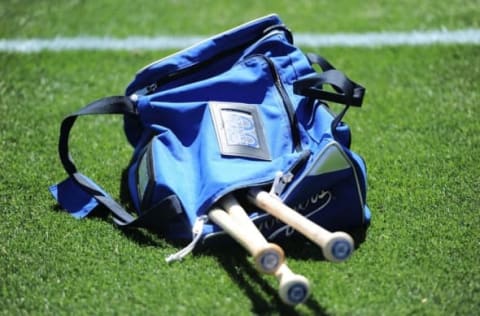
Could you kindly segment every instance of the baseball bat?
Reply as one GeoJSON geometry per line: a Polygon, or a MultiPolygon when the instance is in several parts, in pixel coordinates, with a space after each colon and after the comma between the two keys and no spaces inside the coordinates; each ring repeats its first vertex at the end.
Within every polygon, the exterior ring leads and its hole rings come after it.
{"type": "Polygon", "coordinates": [[[321,247],[324,257],[328,260],[334,262],[341,262],[349,258],[353,251],[354,247],[354,243],[352,237],[348,234],[344,232],[330,232],[301,214],[286,205],[277,197],[267,192],[257,189],[251,189],[248,194],[248,199],[258,207],[279,219],[301,233],[316,244],[321,247]]]}
{"type": "MultiPolygon", "coordinates": [[[[289,305],[295,305],[303,302],[308,298],[310,291],[310,287],[308,279],[301,275],[293,273],[286,264],[287,263],[282,262],[278,269],[273,273],[279,282],[279,288],[278,292],[280,297],[283,302],[289,305]]],[[[260,244],[269,244],[268,242],[249,217],[243,208],[238,202],[233,195],[229,194],[220,201],[221,206],[223,207],[225,211],[238,225],[241,229],[243,233],[248,235],[253,239],[260,244]]]]}
{"type": "Polygon", "coordinates": [[[209,218],[226,232],[248,251],[253,257],[256,269],[261,272],[269,274],[274,274],[278,269],[284,260],[284,251],[277,245],[266,242],[266,240],[259,239],[254,235],[250,234],[242,228],[242,226],[235,222],[234,218],[228,214],[225,210],[219,207],[213,207],[208,214],[209,218]]]}

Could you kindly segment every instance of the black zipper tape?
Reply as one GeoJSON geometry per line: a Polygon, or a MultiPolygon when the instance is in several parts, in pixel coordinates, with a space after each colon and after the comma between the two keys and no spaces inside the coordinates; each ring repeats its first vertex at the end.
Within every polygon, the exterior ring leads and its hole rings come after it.
{"type": "Polygon", "coordinates": [[[253,56],[259,57],[266,61],[268,65],[273,78],[274,84],[281,98],[288,117],[291,130],[293,144],[296,152],[302,151],[301,141],[298,126],[298,122],[297,118],[295,114],[295,108],[284,86],[280,76],[273,61],[268,57],[264,55],[259,54],[253,56]]]}

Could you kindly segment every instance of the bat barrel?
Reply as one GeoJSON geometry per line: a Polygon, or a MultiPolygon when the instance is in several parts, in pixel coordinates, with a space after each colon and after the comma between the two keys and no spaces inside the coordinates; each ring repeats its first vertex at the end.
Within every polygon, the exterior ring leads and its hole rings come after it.
{"type": "Polygon", "coordinates": [[[349,258],[353,251],[354,247],[354,243],[352,237],[346,233],[342,232],[338,232],[332,233],[286,205],[279,199],[264,191],[251,189],[248,196],[249,200],[263,210],[279,219],[301,233],[320,247],[325,258],[330,261],[335,262],[340,262],[349,258]]]}

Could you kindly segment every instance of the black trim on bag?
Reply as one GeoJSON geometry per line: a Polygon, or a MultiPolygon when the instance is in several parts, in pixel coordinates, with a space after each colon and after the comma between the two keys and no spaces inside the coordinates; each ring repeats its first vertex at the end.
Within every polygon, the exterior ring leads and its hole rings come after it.
{"type": "Polygon", "coordinates": [[[136,171],[136,180],[137,194],[139,199],[140,205],[140,210],[144,210],[148,207],[151,202],[152,193],[155,187],[153,169],[152,144],[151,140],[150,143],[145,147],[144,152],[139,160],[136,171]],[[145,175],[140,174],[143,162],[145,163],[146,173],[145,175]],[[141,175],[146,177],[145,184],[141,183],[141,175]]]}
{"type": "Polygon", "coordinates": [[[250,56],[252,57],[258,57],[266,61],[273,79],[275,87],[279,93],[286,111],[291,129],[292,139],[296,152],[302,151],[301,141],[300,137],[300,133],[298,129],[298,122],[297,118],[295,114],[295,109],[293,104],[284,86],[280,76],[273,61],[268,57],[261,54],[260,54],[250,56]]]}
{"type": "Polygon", "coordinates": [[[266,28],[263,32],[263,34],[267,34],[270,32],[280,30],[284,32],[287,39],[290,44],[293,44],[293,36],[291,30],[284,24],[277,24],[266,28]]]}
{"type": "Polygon", "coordinates": [[[153,204],[153,193],[155,190],[155,176],[153,163],[154,159],[153,152],[153,137],[152,140],[145,146],[144,151],[140,158],[135,172],[137,192],[140,206],[139,215],[141,215],[134,226],[144,227],[161,230],[166,222],[183,213],[183,209],[180,201],[177,195],[172,194],[153,204]],[[144,161],[146,169],[146,182],[142,188],[140,181],[141,173],[141,165],[144,161]]]}

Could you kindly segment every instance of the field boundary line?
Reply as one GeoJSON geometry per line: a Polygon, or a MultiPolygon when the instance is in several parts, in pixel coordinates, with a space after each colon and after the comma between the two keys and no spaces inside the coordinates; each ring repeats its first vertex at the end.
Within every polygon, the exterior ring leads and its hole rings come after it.
{"type": "MultiPolygon", "coordinates": [[[[465,29],[461,30],[444,30],[397,32],[341,33],[324,34],[308,33],[294,33],[295,44],[308,47],[374,47],[397,46],[417,46],[447,44],[457,44],[480,45],[480,29],[465,29]]],[[[0,39],[0,52],[11,52],[32,53],[42,51],[98,50],[149,50],[182,49],[204,40],[206,36],[155,36],[151,37],[135,36],[123,38],[83,36],[77,37],[59,37],[52,38],[0,39]]]]}

